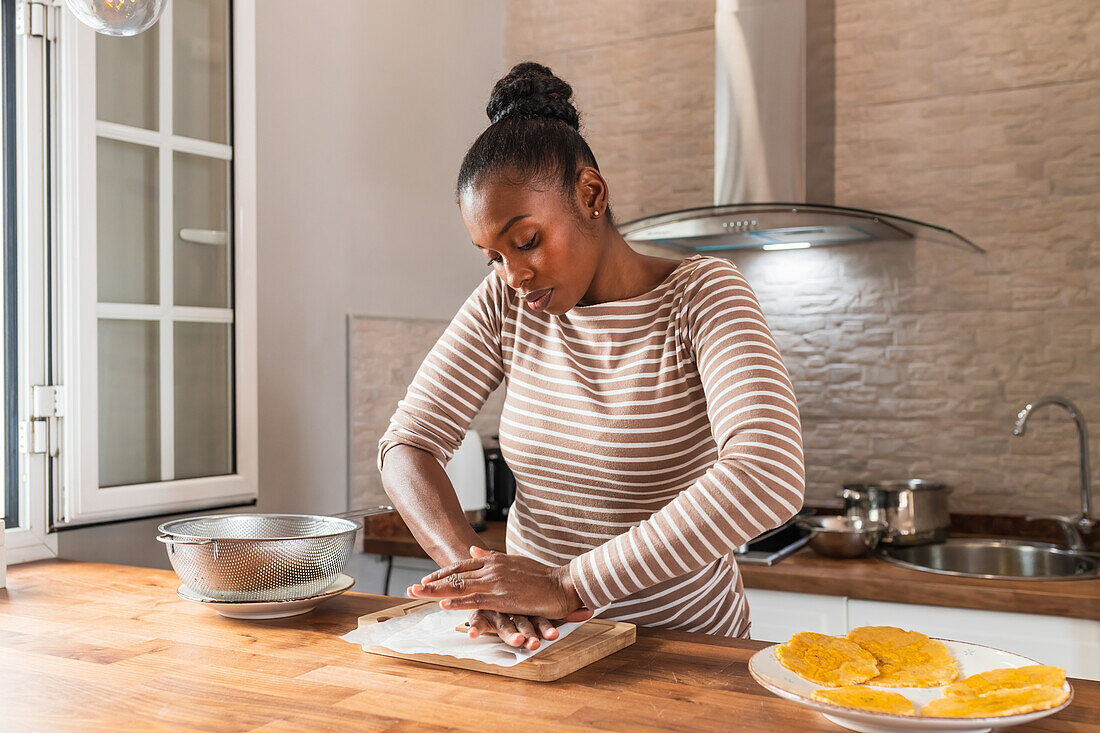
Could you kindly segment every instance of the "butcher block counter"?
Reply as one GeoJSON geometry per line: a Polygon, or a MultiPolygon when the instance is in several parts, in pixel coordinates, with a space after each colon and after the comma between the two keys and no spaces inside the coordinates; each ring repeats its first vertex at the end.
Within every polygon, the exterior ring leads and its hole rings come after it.
{"type": "MultiPolygon", "coordinates": [[[[10,567],[7,590],[0,590],[0,730],[121,730],[288,731],[344,729],[374,731],[493,730],[761,730],[840,731],[819,715],[767,693],[750,678],[745,662],[765,643],[680,632],[639,629],[637,643],[556,682],[538,683],[366,654],[338,637],[356,626],[358,617],[407,600],[352,592],[329,601],[308,615],[258,623],[228,619],[174,595],[179,582],[171,571],[63,561],[51,561],[10,567]]],[[[1072,680],[1077,695],[1070,707],[1023,730],[1087,730],[1100,725],[1100,683],[1072,680]]]]}

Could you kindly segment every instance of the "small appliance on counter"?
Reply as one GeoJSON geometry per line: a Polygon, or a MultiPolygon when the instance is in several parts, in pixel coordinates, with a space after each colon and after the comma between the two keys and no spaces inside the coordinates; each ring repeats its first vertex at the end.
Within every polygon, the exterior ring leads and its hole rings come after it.
{"type": "Polygon", "coordinates": [[[486,516],[489,521],[502,521],[506,520],[516,493],[515,477],[503,458],[499,444],[499,436],[493,436],[486,441],[484,450],[485,472],[485,491],[488,507],[486,516]]]}
{"type": "Polygon", "coordinates": [[[463,441],[445,468],[447,474],[457,494],[462,510],[475,531],[483,531],[486,527],[486,471],[481,438],[475,430],[468,430],[463,441]]]}
{"type": "Polygon", "coordinates": [[[809,542],[811,532],[800,525],[799,521],[815,514],[815,509],[803,506],[793,517],[783,524],[763,533],[749,542],[734,549],[734,555],[739,565],[755,565],[772,566],[801,549],[809,542]]]}

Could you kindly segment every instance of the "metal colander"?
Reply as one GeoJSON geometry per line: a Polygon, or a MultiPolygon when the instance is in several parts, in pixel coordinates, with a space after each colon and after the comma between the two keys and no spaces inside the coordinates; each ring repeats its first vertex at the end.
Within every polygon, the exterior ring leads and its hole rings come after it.
{"type": "MultiPolygon", "coordinates": [[[[348,562],[359,525],[345,518],[310,515],[274,514],[204,515],[160,524],[157,540],[165,544],[172,566],[183,583],[194,591],[215,600],[238,602],[291,600],[318,594],[334,582],[348,562]]],[[[356,517],[393,510],[389,506],[348,514],[356,517]]]]}

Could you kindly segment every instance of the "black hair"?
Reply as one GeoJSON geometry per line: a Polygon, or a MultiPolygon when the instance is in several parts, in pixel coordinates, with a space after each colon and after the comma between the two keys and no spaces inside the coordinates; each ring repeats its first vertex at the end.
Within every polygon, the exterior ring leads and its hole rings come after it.
{"type": "MultiPolygon", "coordinates": [[[[485,111],[491,123],[473,143],[462,161],[456,185],[456,198],[468,187],[480,184],[496,175],[506,175],[508,181],[515,184],[556,185],[574,207],[574,194],[578,169],[587,165],[599,170],[595,157],[579,130],[579,114],[572,102],[573,88],[544,65],[533,62],[523,62],[516,65],[494,85],[485,111]]],[[[609,205],[604,218],[613,223],[609,205]]]]}

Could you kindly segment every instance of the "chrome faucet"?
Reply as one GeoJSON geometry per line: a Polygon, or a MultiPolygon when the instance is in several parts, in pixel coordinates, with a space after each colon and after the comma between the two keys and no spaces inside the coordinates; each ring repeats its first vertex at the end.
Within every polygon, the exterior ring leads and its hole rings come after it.
{"type": "Polygon", "coordinates": [[[1070,415],[1077,426],[1079,447],[1079,466],[1081,501],[1081,513],[1073,516],[1058,515],[1028,516],[1027,520],[1046,519],[1054,520],[1065,537],[1066,543],[1071,550],[1085,550],[1087,547],[1082,535],[1092,533],[1096,523],[1092,516],[1092,505],[1088,434],[1085,419],[1079,408],[1066,398],[1055,396],[1044,396],[1034,403],[1028,403],[1018,414],[1012,433],[1016,436],[1024,436],[1028,419],[1035,410],[1046,405],[1055,405],[1063,407],[1070,415]]]}

